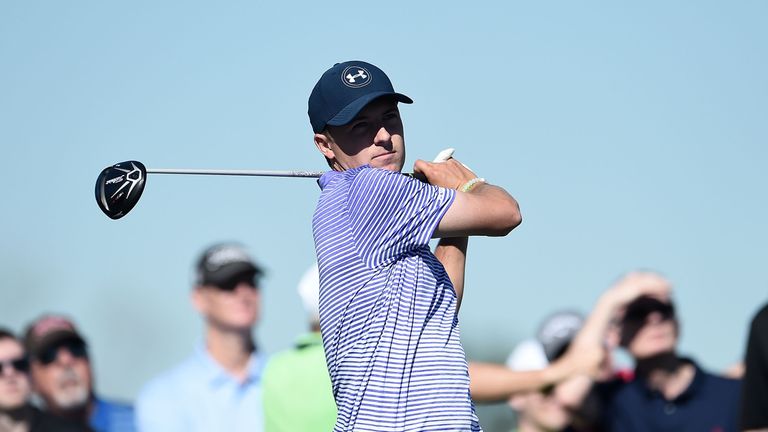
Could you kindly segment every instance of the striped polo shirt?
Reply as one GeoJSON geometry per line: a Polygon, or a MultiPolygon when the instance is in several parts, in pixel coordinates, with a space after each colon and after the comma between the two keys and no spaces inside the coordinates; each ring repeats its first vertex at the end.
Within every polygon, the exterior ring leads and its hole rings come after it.
{"type": "Polygon", "coordinates": [[[366,166],[342,172],[327,172],[319,181],[322,191],[313,219],[313,229],[320,276],[320,318],[326,360],[338,409],[335,431],[479,431],[480,427],[469,393],[469,376],[455,311],[457,298],[446,271],[431,251],[428,243],[434,231],[455,197],[455,191],[429,185],[396,172],[366,166]]]}

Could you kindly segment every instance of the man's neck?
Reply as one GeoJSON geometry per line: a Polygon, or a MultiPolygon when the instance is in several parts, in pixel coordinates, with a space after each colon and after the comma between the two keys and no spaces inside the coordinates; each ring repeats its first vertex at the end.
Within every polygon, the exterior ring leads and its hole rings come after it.
{"type": "Polygon", "coordinates": [[[0,432],[29,432],[29,423],[24,419],[19,420],[12,417],[4,413],[0,412],[0,432]]]}
{"type": "Polygon", "coordinates": [[[82,424],[88,424],[90,416],[94,409],[94,401],[92,396],[84,406],[64,410],[55,408],[53,405],[46,403],[49,412],[54,415],[75,422],[82,424]]]}
{"type": "Polygon", "coordinates": [[[32,408],[28,405],[24,405],[20,407],[11,409],[0,409],[0,431],[5,432],[27,432],[29,429],[29,424],[32,414],[32,408]]]}
{"type": "Polygon", "coordinates": [[[208,327],[206,341],[206,349],[213,359],[228,372],[240,381],[244,381],[248,375],[248,368],[251,355],[254,350],[254,345],[250,330],[236,331],[225,330],[209,325],[208,327]]]}
{"type": "Polygon", "coordinates": [[[532,421],[525,416],[521,415],[518,421],[518,427],[517,432],[557,432],[545,428],[542,426],[532,421]]]}
{"type": "Polygon", "coordinates": [[[672,400],[676,398],[681,394],[689,387],[693,380],[696,372],[695,367],[689,362],[682,360],[674,353],[665,353],[660,355],[638,361],[637,368],[638,377],[643,378],[649,387],[659,392],[668,400],[672,400]]]}

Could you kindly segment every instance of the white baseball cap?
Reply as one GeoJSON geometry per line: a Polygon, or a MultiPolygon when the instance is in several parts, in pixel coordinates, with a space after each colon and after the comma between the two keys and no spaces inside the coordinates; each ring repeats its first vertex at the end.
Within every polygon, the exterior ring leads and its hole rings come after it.
{"type": "Polygon", "coordinates": [[[298,292],[302,302],[303,306],[309,317],[314,322],[319,322],[319,270],[316,263],[306,270],[298,285],[298,292]]]}

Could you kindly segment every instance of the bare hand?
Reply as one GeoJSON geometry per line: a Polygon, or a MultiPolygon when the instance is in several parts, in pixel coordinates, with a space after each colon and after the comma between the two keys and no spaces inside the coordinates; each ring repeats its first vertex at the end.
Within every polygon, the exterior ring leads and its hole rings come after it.
{"type": "Polygon", "coordinates": [[[432,163],[421,160],[417,160],[414,164],[414,172],[424,174],[430,184],[451,189],[457,189],[472,179],[478,176],[455,159],[452,158],[444,162],[432,163]]]}
{"type": "Polygon", "coordinates": [[[669,301],[671,286],[669,281],[657,273],[636,271],[627,274],[610,288],[607,293],[616,304],[617,307],[623,307],[640,297],[645,296],[653,297],[665,302],[669,301]]]}

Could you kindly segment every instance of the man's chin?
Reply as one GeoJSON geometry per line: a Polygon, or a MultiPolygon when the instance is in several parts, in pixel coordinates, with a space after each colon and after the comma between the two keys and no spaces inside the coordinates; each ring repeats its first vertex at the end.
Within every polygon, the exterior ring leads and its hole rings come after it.
{"type": "Polygon", "coordinates": [[[56,401],[57,405],[63,410],[68,411],[74,411],[82,409],[87,406],[90,398],[89,392],[86,390],[78,390],[67,393],[69,394],[59,396],[56,401]]]}

